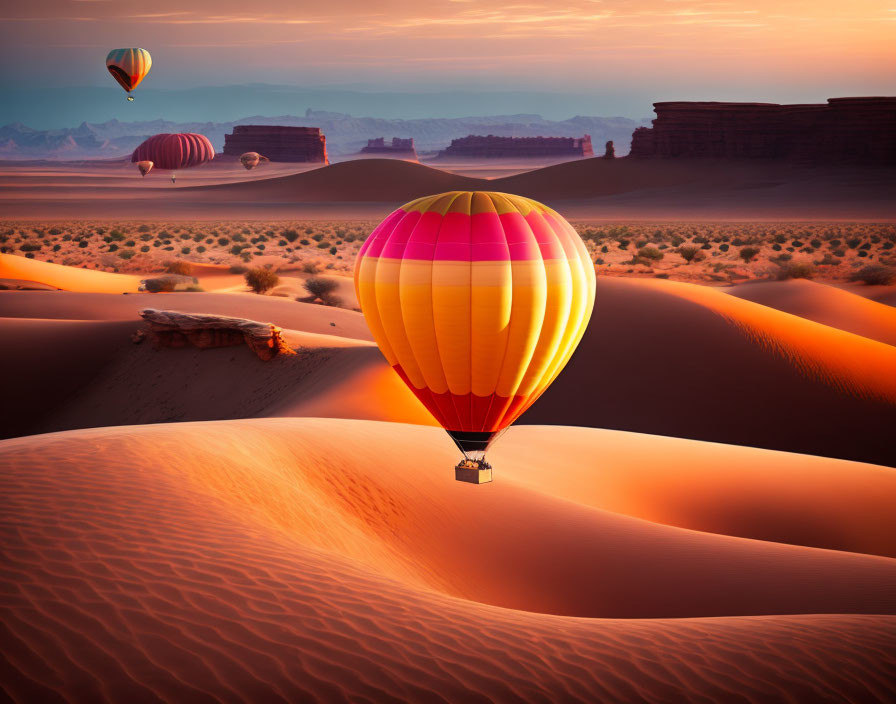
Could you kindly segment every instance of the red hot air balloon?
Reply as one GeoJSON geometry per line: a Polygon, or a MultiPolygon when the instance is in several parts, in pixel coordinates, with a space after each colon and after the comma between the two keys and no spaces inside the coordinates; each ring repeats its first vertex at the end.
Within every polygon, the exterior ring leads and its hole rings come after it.
{"type": "MultiPolygon", "coordinates": [[[[205,136],[193,133],[179,133],[177,134],[158,134],[149,138],[136,148],[132,155],[131,162],[152,161],[155,169],[169,170],[173,172],[177,170],[197,166],[213,159],[215,154],[213,146],[205,136]]],[[[176,174],[172,172],[172,182],[176,180],[176,174]]]]}

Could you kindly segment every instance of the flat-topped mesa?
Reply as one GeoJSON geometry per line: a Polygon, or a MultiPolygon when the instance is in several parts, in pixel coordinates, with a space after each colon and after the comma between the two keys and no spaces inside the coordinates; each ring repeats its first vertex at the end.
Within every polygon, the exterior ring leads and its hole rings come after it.
{"type": "Polygon", "coordinates": [[[417,154],[413,138],[403,138],[393,137],[391,142],[387,143],[383,137],[368,140],[367,146],[363,147],[359,153],[370,156],[395,157],[407,159],[417,159],[417,154]]]}
{"type": "Polygon", "coordinates": [[[826,104],[796,104],[696,102],[662,102],[653,104],[657,115],[652,128],[638,128],[633,133],[630,154],[633,158],[777,159],[816,164],[835,163],[896,164],[896,97],[830,98],[826,104]]]}
{"type": "Polygon", "coordinates": [[[580,138],[566,137],[509,137],[490,135],[485,136],[473,135],[452,140],[451,145],[439,153],[439,157],[485,158],[585,158],[594,156],[590,134],[580,138]]]}
{"type": "Polygon", "coordinates": [[[326,148],[326,139],[320,128],[312,127],[272,126],[266,125],[236,125],[231,134],[225,135],[224,154],[240,157],[244,152],[257,152],[264,155],[273,162],[298,162],[329,163],[326,148]]]}

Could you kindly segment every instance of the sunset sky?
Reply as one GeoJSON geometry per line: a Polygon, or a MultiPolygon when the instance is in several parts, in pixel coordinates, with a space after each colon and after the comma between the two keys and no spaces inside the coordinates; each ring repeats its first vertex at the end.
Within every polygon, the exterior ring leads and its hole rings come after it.
{"type": "Polygon", "coordinates": [[[893,94],[896,89],[896,0],[713,2],[690,0],[650,0],[644,3],[603,0],[497,2],[490,0],[339,0],[294,2],[215,0],[210,2],[99,0],[37,0],[27,3],[5,3],[1,47],[3,87],[110,85],[102,62],[109,48],[140,46],[152,51],[154,66],[143,87],[157,89],[259,82],[305,86],[341,86],[374,90],[429,90],[452,89],[550,91],[585,94],[622,92],[638,96],[644,106],[634,117],[646,116],[654,99],[721,99],[805,102],[837,95],[893,94]]]}

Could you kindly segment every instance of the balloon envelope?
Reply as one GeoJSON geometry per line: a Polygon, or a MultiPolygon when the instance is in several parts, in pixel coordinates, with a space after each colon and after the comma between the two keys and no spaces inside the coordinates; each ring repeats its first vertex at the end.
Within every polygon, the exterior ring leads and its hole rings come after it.
{"type": "Polygon", "coordinates": [[[123,48],[110,51],[106,59],[106,66],[113,78],[129,93],[140,83],[152,67],[152,60],[149,52],[141,48],[123,48]]]}
{"type": "Polygon", "coordinates": [[[538,398],[565,366],[583,335],[593,308],[595,288],[594,268],[584,242],[560,214],[534,200],[507,194],[488,192],[452,192],[419,199],[396,210],[377,227],[362,246],[355,267],[355,286],[361,308],[375,339],[389,363],[465,453],[480,456],[497,433],[511,424],[538,398]]]}
{"type": "Polygon", "coordinates": [[[214,159],[214,148],[208,139],[202,135],[193,133],[183,133],[179,134],[158,134],[151,137],[146,140],[136,148],[132,155],[131,162],[152,161],[156,169],[175,170],[196,166],[214,159]]]}
{"type": "Polygon", "coordinates": [[[258,166],[262,163],[270,161],[267,158],[255,152],[247,152],[241,155],[240,160],[241,163],[248,171],[258,166]]]}
{"type": "Polygon", "coordinates": [[[139,170],[144,177],[151,171],[154,165],[152,161],[138,161],[137,166],[139,170]]]}

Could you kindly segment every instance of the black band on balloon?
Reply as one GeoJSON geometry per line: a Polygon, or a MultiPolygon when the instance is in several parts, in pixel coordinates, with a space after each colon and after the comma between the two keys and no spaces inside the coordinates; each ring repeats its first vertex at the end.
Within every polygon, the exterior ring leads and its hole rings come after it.
{"type": "Polygon", "coordinates": [[[447,430],[446,431],[461,451],[465,453],[470,452],[485,452],[491,442],[498,433],[492,432],[480,432],[458,431],[447,430]]]}

